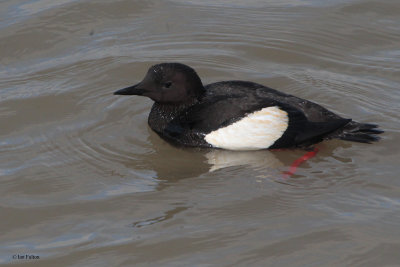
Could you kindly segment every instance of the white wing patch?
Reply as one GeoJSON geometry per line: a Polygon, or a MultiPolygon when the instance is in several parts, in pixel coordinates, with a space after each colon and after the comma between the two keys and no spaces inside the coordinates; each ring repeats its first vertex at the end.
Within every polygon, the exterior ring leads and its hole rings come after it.
{"type": "Polygon", "coordinates": [[[269,148],[277,140],[281,137],[287,128],[289,120],[287,112],[281,110],[278,106],[264,108],[247,115],[247,116],[232,124],[211,132],[205,136],[205,140],[210,144],[215,147],[233,150],[256,150],[269,148]]]}

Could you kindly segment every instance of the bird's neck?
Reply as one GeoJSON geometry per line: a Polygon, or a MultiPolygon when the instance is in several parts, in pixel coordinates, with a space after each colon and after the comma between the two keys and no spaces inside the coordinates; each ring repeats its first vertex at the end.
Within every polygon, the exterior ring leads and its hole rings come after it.
{"type": "Polygon", "coordinates": [[[148,118],[148,123],[151,128],[158,133],[162,133],[163,131],[172,120],[181,114],[187,109],[193,105],[200,102],[196,99],[190,102],[178,105],[174,104],[156,103],[153,104],[151,111],[148,118]]]}

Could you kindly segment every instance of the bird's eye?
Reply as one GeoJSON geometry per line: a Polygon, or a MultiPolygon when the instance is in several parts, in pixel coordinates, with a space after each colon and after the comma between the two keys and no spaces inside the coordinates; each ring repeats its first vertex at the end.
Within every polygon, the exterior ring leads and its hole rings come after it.
{"type": "Polygon", "coordinates": [[[165,88],[169,88],[172,84],[172,83],[173,82],[169,81],[164,84],[165,88]]]}

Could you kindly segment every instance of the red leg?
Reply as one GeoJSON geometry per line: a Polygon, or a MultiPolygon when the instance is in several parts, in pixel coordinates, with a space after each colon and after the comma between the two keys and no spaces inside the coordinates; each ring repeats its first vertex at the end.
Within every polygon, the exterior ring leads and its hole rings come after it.
{"type": "Polygon", "coordinates": [[[299,158],[294,161],[289,168],[289,170],[283,173],[283,178],[286,179],[293,175],[296,171],[299,165],[301,165],[303,162],[308,160],[312,158],[316,155],[319,150],[315,147],[313,150],[308,152],[299,158]]]}

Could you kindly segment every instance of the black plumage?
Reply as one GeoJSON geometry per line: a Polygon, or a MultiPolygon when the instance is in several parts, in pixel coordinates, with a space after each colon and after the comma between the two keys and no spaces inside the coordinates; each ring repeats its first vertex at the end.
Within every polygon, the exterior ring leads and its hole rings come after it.
{"type": "MultiPolygon", "coordinates": [[[[209,133],[232,124],[252,113],[267,107],[278,107],[288,114],[288,125],[282,136],[273,143],[269,148],[279,148],[308,147],[323,140],[335,138],[365,143],[370,143],[379,139],[376,135],[383,132],[374,124],[367,124],[355,122],[350,119],[345,119],[317,104],[291,95],[286,94],[256,83],[243,81],[227,81],[214,83],[204,86],[199,77],[193,69],[180,63],[163,63],[151,67],[143,81],[133,86],[117,91],[113,94],[128,95],[141,95],[149,97],[155,101],[150,113],[148,122],[151,128],[159,135],[167,140],[180,145],[206,147],[213,147],[203,138],[209,133]]],[[[243,135],[243,139],[249,137],[243,135]]]]}

